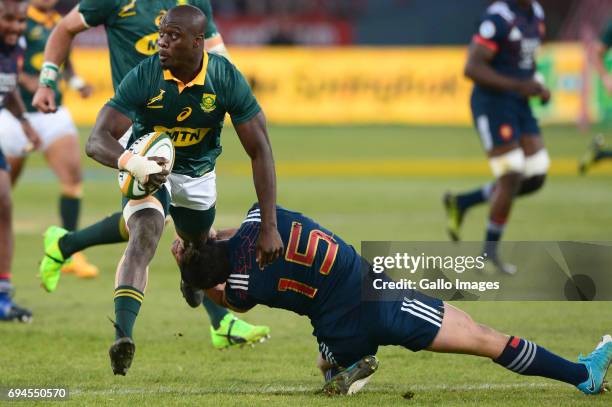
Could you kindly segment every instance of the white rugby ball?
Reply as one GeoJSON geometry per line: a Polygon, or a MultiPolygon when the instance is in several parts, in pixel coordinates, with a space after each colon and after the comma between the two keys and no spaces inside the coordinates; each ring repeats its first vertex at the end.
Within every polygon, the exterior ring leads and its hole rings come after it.
{"type": "MultiPolygon", "coordinates": [[[[175,157],[175,152],[174,147],[170,138],[166,133],[158,132],[153,132],[143,136],[134,142],[128,149],[131,153],[146,157],[161,157],[167,159],[170,163],[164,167],[169,171],[172,171],[175,157]]],[[[118,176],[119,186],[123,195],[130,199],[141,199],[157,191],[151,191],[147,192],[137,179],[136,180],[132,174],[124,170],[120,170],[118,176]]]]}

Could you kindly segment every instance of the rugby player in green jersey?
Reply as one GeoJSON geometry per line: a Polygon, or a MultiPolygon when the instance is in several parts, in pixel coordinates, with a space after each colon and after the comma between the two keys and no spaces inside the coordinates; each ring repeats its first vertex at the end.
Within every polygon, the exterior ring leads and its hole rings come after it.
{"type": "MultiPolygon", "coordinates": [[[[58,67],[65,61],[74,38],[77,34],[94,26],[103,25],[106,31],[109,47],[113,86],[116,90],[125,75],[141,61],[157,52],[157,40],[160,22],[167,10],[179,4],[190,4],[200,9],[207,17],[209,22],[204,35],[206,48],[210,51],[227,55],[223,41],[212,19],[212,9],[208,0],[158,0],[154,2],[138,0],[81,0],[78,5],[60,21],[52,33],[45,48],[44,62],[40,78],[41,85],[33,98],[33,105],[45,114],[56,110],[55,93],[58,67]]],[[[127,241],[128,235],[122,213],[118,212],[86,228],[69,233],[62,228],[50,227],[45,234],[45,255],[39,265],[43,288],[50,292],[56,289],[61,274],[59,269],[72,254],[92,246],[127,241]]],[[[235,317],[225,309],[196,292],[181,284],[182,292],[190,306],[203,305],[211,320],[211,335],[213,346],[220,349],[242,343],[255,343],[267,335],[270,329],[260,326],[253,326],[235,317]]]]}
{"type": "Polygon", "coordinates": [[[220,138],[225,115],[229,113],[241,142],[252,162],[254,184],[261,209],[262,226],[257,239],[255,254],[261,269],[282,255],[284,247],[277,229],[275,171],[264,115],[245,79],[233,64],[223,57],[207,53],[204,48],[205,15],[197,8],[186,4],[170,9],[161,20],[158,40],[159,54],[145,60],[128,73],[117,89],[116,94],[101,110],[86,146],[87,155],[107,167],[127,170],[146,187],[159,191],[141,200],[123,200],[123,213],[130,235],[126,251],[118,266],[115,290],[116,339],[109,351],[114,374],[125,375],[133,359],[135,347],[132,337],[132,329],[142,301],[147,282],[148,266],[153,257],[163,231],[166,215],[172,216],[177,232],[187,245],[201,246],[205,243],[214,220],[216,199],[215,162],[221,151],[220,138]],[[176,150],[174,165],[170,174],[165,168],[165,160],[158,158],[148,159],[127,151],[118,141],[131,126],[133,133],[128,144],[151,132],[165,132],[171,136],[176,150]]]}
{"type": "MultiPolygon", "coordinates": [[[[32,0],[27,10],[27,23],[24,35],[26,46],[24,57],[23,69],[19,76],[20,93],[27,110],[26,116],[41,137],[38,148],[43,154],[46,161],[58,178],[61,188],[61,195],[59,201],[59,210],[63,227],[68,230],[76,230],[79,217],[82,189],[81,157],[77,130],[67,109],[61,105],[62,94],[59,90],[56,94],[56,103],[58,110],[52,114],[44,114],[35,110],[31,105],[33,94],[38,86],[38,78],[43,61],[43,51],[49,35],[62,16],[54,9],[58,0],[32,0]]],[[[20,122],[5,110],[0,113],[0,143],[9,165],[12,184],[15,185],[27,160],[27,156],[36,147],[29,140],[22,129],[20,122]]],[[[82,253],[74,253],[72,260],[62,267],[62,272],[70,272],[82,278],[92,278],[98,274],[97,268],[87,262],[82,253]]],[[[75,74],[67,63],[63,76],[73,89],[79,91],[82,97],[88,97],[91,93],[92,88],[75,74]]]]}
{"type": "MultiPolygon", "coordinates": [[[[608,23],[594,47],[594,61],[596,70],[600,77],[604,88],[610,96],[612,94],[612,73],[606,65],[606,61],[608,52],[612,47],[612,18],[608,23]]],[[[579,173],[583,175],[595,164],[601,160],[612,158],[612,149],[605,149],[605,141],[603,135],[599,134],[594,137],[589,148],[579,163],[579,173]]]]}

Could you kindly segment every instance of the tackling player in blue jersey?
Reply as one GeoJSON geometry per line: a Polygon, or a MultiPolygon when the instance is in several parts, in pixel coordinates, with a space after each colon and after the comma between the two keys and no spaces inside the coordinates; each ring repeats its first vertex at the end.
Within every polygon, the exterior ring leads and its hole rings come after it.
{"type": "Polygon", "coordinates": [[[550,99],[550,92],[536,77],[535,53],[545,33],[544,11],[536,0],[506,0],[496,2],[489,6],[472,41],[464,74],[474,82],[471,104],[473,118],[488,158],[495,181],[475,190],[458,194],[447,193],[444,198],[448,219],[448,233],[453,240],[459,240],[460,227],[467,210],[480,203],[490,202],[489,220],[486,232],[484,251],[492,262],[503,272],[513,273],[517,270],[514,266],[502,263],[497,256],[497,242],[501,239],[515,196],[524,196],[539,190],[544,184],[550,161],[542,139],[540,129],[529,105],[529,97],[539,97],[545,104],[550,99]]]}
{"type": "MultiPolygon", "coordinates": [[[[24,116],[25,108],[17,87],[18,74],[23,63],[24,50],[20,42],[20,38],[26,27],[26,18],[27,2],[16,0],[0,1],[0,110],[6,108],[19,122],[24,133],[35,146],[40,140],[39,136],[24,116]]],[[[8,164],[0,148],[0,321],[13,321],[30,322],[32,315],[30,311],[17,305],[12,301],[11,296],[13,289],[11,282],[11,265],[14,248],[12,230],[10,187],[11,185],[8,164]]]]}
{"type": "Polygon", "coordinates": [[[253,205],[239,229],[219,232],[217,239],[199,247],[184,249],[180,241],[175,241],[172,250],[181,269],[183,279],[193,286],[204,289],[211,299],[238,312],[244,312],[259,304],[288,310],[309,317],[319,344],[319,366],[327,380],[323,390],[330,394],[349,394],[358,390],[379,366],[375,356],[379,345],[399,345],[414,351],[426,349],[434,352],[459,353],[487,357],[506,368],[520,374],[546,377],[572,384],[584,393],[595,394],[604,391],[604,379],[612,357],[612,336],[606,335],[591,354],[574,363],[560,357],[528,340],[506,335],[474,322],[469,315],[446,303],[413,290],[398,290],[386,298],[362,300],[362,288],[381,276],[372,272],[370,266],[355,250],[338,236],[302,214],[277,207],[278,229],[286,249],[285,257],[261,269],[256,260],[256,243],[260,228],[261,217],[258,205],[253,205]]]}

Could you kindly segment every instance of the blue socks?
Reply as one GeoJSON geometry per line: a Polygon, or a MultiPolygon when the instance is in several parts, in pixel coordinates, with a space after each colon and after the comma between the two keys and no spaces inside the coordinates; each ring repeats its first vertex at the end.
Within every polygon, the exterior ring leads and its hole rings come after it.
{"type": "Polygon", "coordinates": [[[500,357],[493,361],[502,366],[519,374],[529,376],[540,376],[560,381],[571,384],[575,386],[586,381],[590,375],[583,364],[571,362],[554,354],[532,342],[516,337],[511,337],[500,357]]]}
{"type": "Polygon", "coordinates": [[[456,198],[458,208],[462,211],[464,211],[475,205],[486,202],[488,201],[491,195],[495,185],[495,183],[490,183],[478,189],[461,194],[457,195],[456,198]]]}

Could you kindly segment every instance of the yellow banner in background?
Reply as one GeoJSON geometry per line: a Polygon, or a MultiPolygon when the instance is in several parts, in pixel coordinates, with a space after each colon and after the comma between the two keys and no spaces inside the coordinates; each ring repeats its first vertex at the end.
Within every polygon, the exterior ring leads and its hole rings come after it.
{"type": "MultiPolygon", "coordinates": [[[[466,47],[392,48],[348,48],[231,48],[232,59],[248,79],[270,122],[288,124],[358,124],[373,123],[396,124],[432,124],[471,125],[469,105],[471,83],[463,77],[463,68],[466,56],[466,47]]],[[[553,102],[539,112],[545,121],[572,122],[577,119],[580,107],[580,89],[574,85],[580,81],[583,55],[578,45],[556,45],[545,50],[545,75],[553,92],[553,102]]],[[[94,85],[95,93],[92,98],[83,100],[73,93],[67,93],[65,101],[79,125],[92,125],[100,108],[113,94],[107,49],[74,49],[72,59],[78,73],[94,85]]]]}

